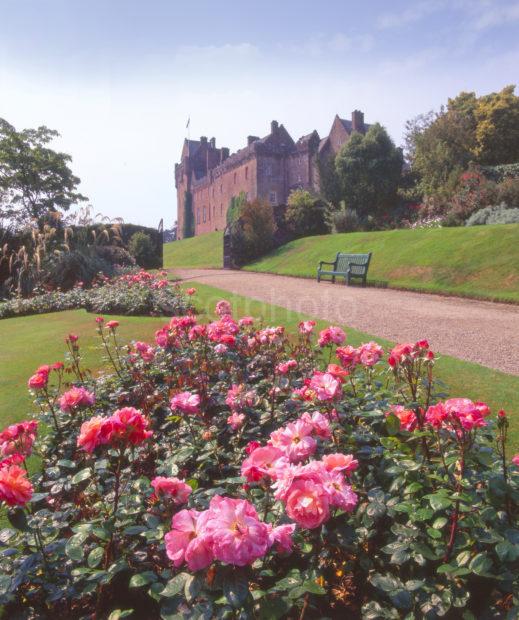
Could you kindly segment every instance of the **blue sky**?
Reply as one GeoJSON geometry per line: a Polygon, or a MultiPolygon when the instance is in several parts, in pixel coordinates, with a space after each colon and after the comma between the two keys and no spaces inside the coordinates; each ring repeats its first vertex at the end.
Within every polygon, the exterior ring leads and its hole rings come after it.
{"type": "Polygon", "coordinates": [[[325,136],[336,112],[348,118],[354,108],[363,109],[367,122],[380,121],[400,145],[406,120],[441,105],[462,90],[475,90],[479,95],[519,81],[519,1],[487,0],[372,1],[322,0],[317,2],[287,0],[178,2],[174,0],[0,0],[0,115],[19,128],[46,124],[63,134],[56,146],[72,154],[74,172],[82,178],[81,190],[88,196],[96,212],[128,221],[156,226],[162,216],[169,228],[176,216],[173,168],[179,156],[187,118],[191,118],[191,138],[206,135],[234,151],[244,145],[248,134],[265,135],[272,118],[284,123],[295,139],[315,128],[325,136]]]}

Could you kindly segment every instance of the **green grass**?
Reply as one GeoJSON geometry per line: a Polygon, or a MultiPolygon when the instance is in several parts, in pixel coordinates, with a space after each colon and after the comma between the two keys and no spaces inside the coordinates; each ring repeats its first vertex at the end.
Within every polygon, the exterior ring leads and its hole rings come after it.
{"type": "MultiPolygon", "coordinates": [[[[5,425],[26,418],[33,410],[26,385],[27,379],[39,365],[63,359],[65,349],[64,338],[69,332],[78,333],[86,366],[93,370],[99,368],[101,358],[93,315],[81,310],[0,320],[0,331],[0,429],[5,425]]],[[[519,450],[519,377],[509,375],[474,364],[443,355],[437,362],[437,377],[447,384],[451,396],[462,396],[487,402],[495,412],[502,407],[510,414],[511,425],[510,444],[514,449],[519,450]]],[[[238,295],[200,283],[196,283],[197,292],[195,302],[201,313],[200,321],[213,316],[213,310],[217,301],[224,298],[232,302],[235,316],[251,315],[271,325],[284,324],[290,332],[295,332],[299,321],[310,317],[276,306],[238,295]]],[[[122,340],[139,339],[153,341],[154,331],[168,320],[163,317],[156,318],[140,317],[114,317],[121,322],[119,333],[122,340]]],[[[392,343],[345,326],[350,344],[357,345],[364,341],[374,339],[387,349],[392,343]]],[[[328,324],[324,321],[318,321],[318,329],[328,324]]]]}
{"type": "Polygon", "coordinates": [[[369,270],[368,281],[376,285],[448,294],[453,294],[505,301],[519,302],[519,224],[453,228],[382,231],[338,234],[303,238],[286,244],[259,260],[244,268],[248,270],[314,278],[319,260],[333,260],[337,251],[355,253],[374,252],[369,270]]]}
{"type": "Polygon", "coordinates": [[[223,231],[217,231],[195,237],[178,241],[167,243],[164,246],[164,268],[199,268],[212,267],[221,268],[223,265],[223,231]]]}
{"type": "MultiPolygon", "coordinates": [[[[69,311],[4,319],[0,321],[0,427],[24,419],[34,410],[27,387],[27,380],[38,366],[64,359],[66,348],[64,339],[70,332],[79,335],[82,354],[86,367],[94,370],[98,368],[101,362],[102,354],[99,348],[99,341],[94,320],[95,316],[83,310],[69,311]]],[[[118,331],[123,340],[151,338],[155,330],[166,322],[164,318],[113,316],[122,323],[118,331]]]]}

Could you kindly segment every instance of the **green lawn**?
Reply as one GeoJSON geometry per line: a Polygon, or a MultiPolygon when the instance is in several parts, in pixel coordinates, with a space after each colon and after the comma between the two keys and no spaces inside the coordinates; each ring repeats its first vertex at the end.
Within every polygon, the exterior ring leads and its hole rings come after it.
{"type": "MultiPolygon", "coordinates": [[[[79,334],[86,365],[92,369],[98,368],[100,356],[93,315],[81,310],[0,320],[0,427],[26,417],[32,408],[26,385],[27,378],[38,365],[63,359],[64,337],[71,332],[79,334]]],[[[511,421],[510,442],[514,449],[519,449],[519,377],[509,375],[475,364],[444,356],[439,359],[437,365],[437,376],[448,385],[450,396],[463,396],[487,402],[495,412],[502,407],[509,412],[511,421]]],[[[278,306],[274,306],[196,282],[197,293],[195,301],[202,314],[201,320],[212,314],[216,302],[223,298],[232,302],[236,316],[251,315],[262,319],[267,324],[285,324],[289,331],[295,331],[300,320],[308,317],[278,306]]],[[[119,332],[122,340],[139,339],[152,341],[155,330],[168,320],[164,318],[115,317],[121,322],[119,332]]],[[[369,339],[376,340],[387,349],[389,342],[346,327],[349,341],[353,346],[369,339]]],[[[325,326],[326,322],[318,321],[318,328],[325,326]]]]}
{"type": "Polygon", "coordinates": [[[376,285],[441,293],[463,295],[505,301],[519,302],[519,224],[435,229],[407,229],[387,231],[350,233],[309,237],[290,242],[245,268],[249,270],[315,278],[317,265],[320,260],[333,260],[337,251],[358,252],[374,252],[367,280],[376,285]]]}
{"type": "Polygon", "coordinates": [[[220,268],[223,266],[223,231],[217,231],[215,232],[206,234],[191,238],[164,244],[164,268],[171,268],[180,267],[191,268],[213,267],[220,268]]]}

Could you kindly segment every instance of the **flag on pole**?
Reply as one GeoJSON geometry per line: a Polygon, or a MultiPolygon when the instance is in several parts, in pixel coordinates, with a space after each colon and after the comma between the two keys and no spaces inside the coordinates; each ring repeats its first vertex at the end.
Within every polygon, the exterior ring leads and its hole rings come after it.
{"type": "Polygon", "coordinates": [[[190,118],[189,116],[186,124],[186,129],[189,128],[190,124],[190,118]]]}

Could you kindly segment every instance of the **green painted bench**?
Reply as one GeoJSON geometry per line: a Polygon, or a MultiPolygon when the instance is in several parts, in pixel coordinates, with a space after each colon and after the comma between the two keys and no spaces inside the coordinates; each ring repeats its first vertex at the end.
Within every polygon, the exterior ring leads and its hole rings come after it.
{"type": "Polygon", "coordinates": [[[367,274],[372,253],[364,254],[350,254],[338,252],[335,261],[332,262],[320,261],[317,271],[317,282],[321,281],[322,276],[331,276],[331,280],[334,284],[336,277],[344,277],[344,283],[350,285],[353,278],[361,279],[365,287],[367,274]],[[327,268],[323,268],[326,264],[327,268]]]}

